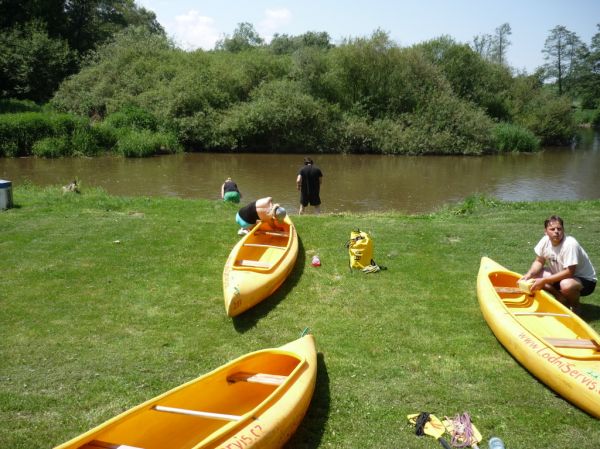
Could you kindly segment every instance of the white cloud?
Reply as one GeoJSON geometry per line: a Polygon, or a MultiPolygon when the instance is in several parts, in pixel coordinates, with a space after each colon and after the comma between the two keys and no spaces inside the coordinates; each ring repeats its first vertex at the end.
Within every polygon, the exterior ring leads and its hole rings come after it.
{"type": "Polygon", "coordinates": [[[213,48],[217,40],[221,37],[214,25],[214,21],[211,17],[203,16],[196,10],[190,10],[185,14],[176,16],[172,27],[166,27],[169,34],[171,34],[176,43],[186,50],[191,50],[201,48],[205,50],[209,50],[213,48]]]}
{"type": "Polygon", "coordinates": [[[291,21],[292,17],[291,11],[286,8],[281,8],[279,9],[269,9],[265,10],[265,18],[259,23],[259,34],[265,38],[265,40],[270,41],[274,33],[277,32],[291,21]]]}

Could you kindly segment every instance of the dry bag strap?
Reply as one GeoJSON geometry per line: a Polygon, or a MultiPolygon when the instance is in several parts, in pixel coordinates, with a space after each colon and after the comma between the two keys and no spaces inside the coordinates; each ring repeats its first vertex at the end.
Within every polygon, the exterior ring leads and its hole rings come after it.
{"type": "Polygon", "coordinates": [[[426,412],[421,412],[418,416],[415,423],[415,432],[417,436],[423,436],[425,432],[424,431],[424,427],[427,422],[429,422],[430,418],[430,413],[426,412]]]}

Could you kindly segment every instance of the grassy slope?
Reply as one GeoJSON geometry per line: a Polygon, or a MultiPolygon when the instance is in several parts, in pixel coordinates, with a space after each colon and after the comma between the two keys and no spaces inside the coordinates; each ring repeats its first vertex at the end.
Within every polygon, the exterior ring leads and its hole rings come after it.
{"type": "MultiPolygon", "coordinates": [[[[486,438],[499,434],[510,448],[573,447],[595,449],[600,445],[599,422],[560,398],[520,367],[495,339],[479,312],[474,284],[481,255],[486,255],[517,271],[526,271],[533,257],[532,247],[541,235],[543,218],[552,213],[562,214],[568,231],[583,244],[593,261],[600,265],[600,201],[502,204],[471,199],[459,208],[417,218],[398,214],[294,216],[301,240],[300,256],[291,277],[274,296],[233,321],[225,316],[221,288],[222,265],[236,240],[235,206],[221,202],[111,197],[98,190],[84,190],[83,195],[62,195],[58,188],[41,189],[21,187],[14,190],[15,209],[0,213],[0,342],[0,447],[31,449],[52,447],[128,408],[210,370],[248,351],[280,345],[296,338],[307,325],[315,335],[320,356],[317,389],[309,412],[288,448],[329,448],[440,447],[431,439],[418,439],[406,423],[406,414],[426,410],[441,416],[467,411],[486,438]],[[345,244],[351,229],[358,227],[373,234],[376,261],[389,270],[367,275],[348,271],[345,244]],[[310,266],[311,255],[318,254],[323,264],[319,269],[310,266]]],[[[600,304],[597,293],[585,299],[584,318],[600,331],[600,304]]]]}

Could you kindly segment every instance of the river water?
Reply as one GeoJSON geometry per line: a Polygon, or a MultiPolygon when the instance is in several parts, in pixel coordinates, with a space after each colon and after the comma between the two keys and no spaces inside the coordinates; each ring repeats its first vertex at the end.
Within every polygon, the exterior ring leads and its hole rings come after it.
{"type": "MultiPolygon", "coordinates": [[[[394,210],[406,213],[428,213],[448,204],[459,202],[474,194],[482,194],[503,200],[514,201],[600,199],[600,135],[591,131],[582,131],[579,141],[571,147],[549,148],[534,154],[510,154],[478,157],[464,156],[398,156],[319,154],[311,156],[324,173],[321,197],[323,213],[380,211],[394,210]]],[[[236,181],[243,195],[242,203],[270,195],[294,214],[298,208],[298,193],[295,186],[295,178],[305,155],[187,153],[139,159],[128,159],[117,157],[45,159],[31,158],[0,158],[0,178],[12,181],[14,187],[26,181],[38,185],[65,185],[75,178],[80,180],[83,192],[90,186],[103,187],[109,194],[135,196],[163,196],[220,200],[220,185],[229,175],[236,181]]]]}

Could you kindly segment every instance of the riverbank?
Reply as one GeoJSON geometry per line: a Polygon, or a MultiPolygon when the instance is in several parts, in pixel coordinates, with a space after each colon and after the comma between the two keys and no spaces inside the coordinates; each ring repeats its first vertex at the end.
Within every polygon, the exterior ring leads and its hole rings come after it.
{"type": "MultiPolygon", "coordinates": [[[[558,212],[565,220],[566,230],[582,243],[598,268],[600,261],[598,230],[600,201],[508,203],[472,198],[461,205],[434,214],[409,216],[394,213],[293,216],[301,241],[300,256],[290,278],[275,295],[233,321],[225,316],[221,288],[221,275],[225,259],[238,238],[233,217],[237,206],[216,201],[110,196],[99,190],[84,188],[82,194],[63,195],[59,186],[42,189],[24,186],[13,190],[15,208],[0,213],[0,253],[4,262],[0,292],[2,355],[0,366],[0,447],[35,449],[55,446],[128,408],[255,349],[278,346],[297,337],[306,326],[315,335],[320,356],[317,388],[308,413],[288,448],[364,448],[436,446],[419,440],[406,423],[406,414],[426,410],[441,416],[468,411],[486,439],[495,434],[503,438],[507,447],[559,447],[598,448],[600,433],[597,421],[554,394],[517,363],[495,339],[478,309],[474,280],[483,254],[519,272],[528,268],[546,216],[558,212]],[[375,260],[389,269],[375,274],[349,273],[345,244],[351,230],[358,227],[373,235],[375,260]],[[309,266],[313,254],[319,254],[322,267],[309,266]]],[[[600,297],[598,292],[584,300],[583,317],[600,332],[600,297]]]]}

